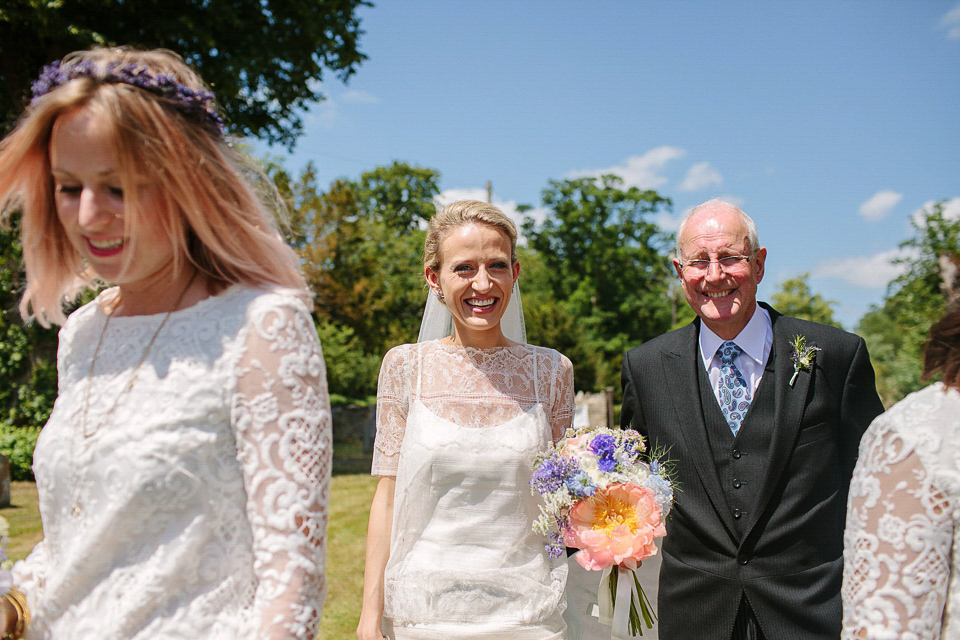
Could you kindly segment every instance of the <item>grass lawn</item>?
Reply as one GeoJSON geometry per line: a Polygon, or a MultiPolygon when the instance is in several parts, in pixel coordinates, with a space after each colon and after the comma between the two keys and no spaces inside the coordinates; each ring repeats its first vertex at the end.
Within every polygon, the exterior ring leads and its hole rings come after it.
{"type": "MultiPolygon", "coordinates": [[[[367,517],[377,480],[368,474],[335,475],[332,488],[327,550],[327,574],[328,590],[318,640],[341,640],[355,637],[356,625],[359,617],[363,575],[363,565],[367,517]]],[[[11,541],[7,554],[14,560],[23,559],[42,537],[35,484],[31,482],[11,482],[11,507],[0,509],[0,514],[9,521],[11,541]]]]}

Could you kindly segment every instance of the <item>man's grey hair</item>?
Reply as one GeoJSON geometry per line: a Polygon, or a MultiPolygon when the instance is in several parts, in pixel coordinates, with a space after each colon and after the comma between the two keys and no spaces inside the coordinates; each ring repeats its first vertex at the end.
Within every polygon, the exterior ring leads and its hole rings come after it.
{"type": "Polygon", "coordinates": [[[752,219],[737,206],[720,198],[714,198],[694,207],[681,222],[676,233],[676,239],[675,250],[677,259],[682,261],[681,244],[681,239],[686,226],[689,220],[694,216],[704,211],[714,209],[727,209],[736,212],[740,217],[747,230],[749,248],[750,256],[760,247],[756,225],[752,219]]]}

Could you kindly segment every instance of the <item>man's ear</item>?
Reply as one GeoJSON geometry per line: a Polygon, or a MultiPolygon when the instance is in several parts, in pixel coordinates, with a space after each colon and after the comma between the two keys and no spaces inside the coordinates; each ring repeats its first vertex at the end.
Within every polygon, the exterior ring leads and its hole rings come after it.
{"type": "Polygon", "coordinates": [[[756,253],[754,259],[755,264],[754,268],[756,272],[756,279],[758,283],[762,280],[764,273],[764,266],[766,254],[767,253],[765,247],[761,247],[756,253]]]}

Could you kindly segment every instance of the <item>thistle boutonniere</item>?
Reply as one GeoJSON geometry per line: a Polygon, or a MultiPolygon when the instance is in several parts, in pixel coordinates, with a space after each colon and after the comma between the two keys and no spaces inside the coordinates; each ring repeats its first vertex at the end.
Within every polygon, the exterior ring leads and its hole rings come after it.
{"type": "Polygon", "coordinates": [[[793,350],[791,357],[794,364],[794,371],[788,386],[793,387],[800,371],[810,371],[816,359],[816,352],[822,349],[813,345],[807,346],[805,336],[799,335],[795,335],[792,342],[793,350]]]}

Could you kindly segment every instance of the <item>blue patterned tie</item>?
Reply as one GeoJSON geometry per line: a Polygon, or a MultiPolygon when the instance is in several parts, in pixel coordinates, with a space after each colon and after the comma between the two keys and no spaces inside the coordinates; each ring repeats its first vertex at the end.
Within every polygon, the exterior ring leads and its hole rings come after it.
{"type": "Polygon", "coordinates": [[[737,435],[744,416],[751,402],[751,391],[743,376],[734,363],[735,358],[743,352],[733,341],[725,341],[718,350],[721,362],[719,387],[720,395],[720,406],[723,414],[733,434],[737,435]]]}

